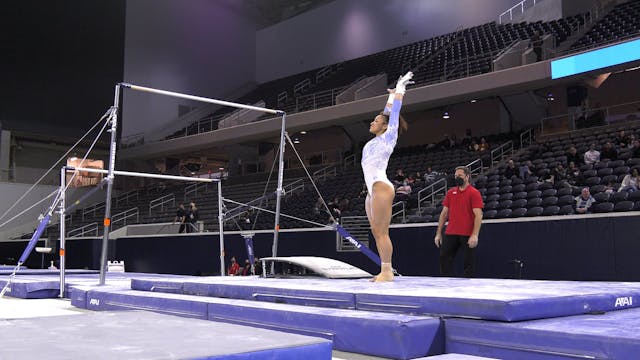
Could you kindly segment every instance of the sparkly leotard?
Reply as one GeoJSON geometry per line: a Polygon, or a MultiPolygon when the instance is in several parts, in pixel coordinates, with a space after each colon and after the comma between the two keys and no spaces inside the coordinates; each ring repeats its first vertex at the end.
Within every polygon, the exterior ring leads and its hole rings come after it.
{"type": "Polygon", "coordinates": [[[386,173],[388,162],[396,144],[398,136],[399,114],[402,102],[398,99],[394,99],[389,117],[389,121],[387,129],[382,135],[373,138],[367,142],[363,149],[361,164],[363,170],[365,182],[370,195],[372,195],[373,183],[380,181],[389,184],[393,189],[393,185],[388,179],[386,173]]]}

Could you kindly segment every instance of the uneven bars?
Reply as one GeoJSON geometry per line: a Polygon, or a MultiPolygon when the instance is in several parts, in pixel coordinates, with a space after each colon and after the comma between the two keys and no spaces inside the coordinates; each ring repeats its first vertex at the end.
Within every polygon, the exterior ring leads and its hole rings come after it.
{"type": "MultiPolygon", "coordinates": [[[[119,171],[113,170],[114,175],[129,176],[134,177],[153,178],[171,180],[202,182],[210,183],[214,182],[218,182],[221,180],[217,179],[197,178],[168,175],[145,173],[123,171],[119,171]]],[[[73,167],[67,166],[66,169],[68,172],[77,171],[81,171],[93,173],[97,173],[108,174],[108,170],[88,168],[73,167]]]]}
{"type": "Polygon", "coordinates": [[[281,110],[277,110],[265,108],[242,104],[207,98],[169,91],[146,87],[125,83],[119,83],[120,86],[126,88],[139,91],[152,93],[169,96],[187,99],[197,101],[216,104],[220,105],[247,109],[271,114],[280,115],[285,113],[281,110]]]}

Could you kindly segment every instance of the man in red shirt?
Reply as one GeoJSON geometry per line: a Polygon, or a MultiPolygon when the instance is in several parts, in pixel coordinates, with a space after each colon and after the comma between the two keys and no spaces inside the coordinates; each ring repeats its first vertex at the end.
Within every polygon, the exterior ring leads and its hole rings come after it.
{"type": "Polygon", "coordinates": [[[234,276],[239,275],[238,273],[240,269],[239,265],[237,262],[235,257],[233,257],[229,260],[231,260],[231,264],[229,268],[228,269],[228,275],[230,276],[234,276]]]}
{"type": "Polygon", "coordinates": [[[465,249],[464,262],[464,277],[473,277],[475,250],[478,244],[478,235],[481,227],[483,202],[480,192],[470,184],[470,170],[464,166],[458,166],[455,171],[456,186],[448,191],[443,202],[443,206],[435,238],[435,245],[440,248],[440,273],[444,276],[453,276],[453,261],[458,250],[462,245],[465,249]],[[442,237],[442,229],[447,219],[449,220],[444,239],[442,237]]]}

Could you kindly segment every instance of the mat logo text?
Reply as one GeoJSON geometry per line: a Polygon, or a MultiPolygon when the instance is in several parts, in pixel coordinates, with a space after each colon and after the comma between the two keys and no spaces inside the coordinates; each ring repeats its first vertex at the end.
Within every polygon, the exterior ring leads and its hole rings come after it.
{"type": "Polygon", "coordinates": [[[633,305],[632,304],[632,297],[620,297],[616,299],[616,301],[614,307],[629,306],[633,305]]]}
{"type": "Polygon", "coordinates": [[[98,299],[92,299],[94,298],[90,299],[89,305],[93,305],[98,306],[100,305],[100,300],[98,299]]]}
{"type": "Polygon", "coordinates": [[[353,237],[349,236],[348,236],[346,237],[347,241],[348,241],[357,248],[360,249],[362,245],[356,240],[353,237]]]}

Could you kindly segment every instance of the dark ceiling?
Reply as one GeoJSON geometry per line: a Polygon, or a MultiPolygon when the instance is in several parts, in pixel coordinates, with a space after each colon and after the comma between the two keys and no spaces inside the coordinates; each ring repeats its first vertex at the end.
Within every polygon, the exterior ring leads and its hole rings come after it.
{"type": "Polygon", "coordinates": [[[246,6],[255,11],[256,18],[255,19],[259,28],[262,28],[270,26],[318,7],[334,1],[335,0],[245,0],[246,6]]]}

